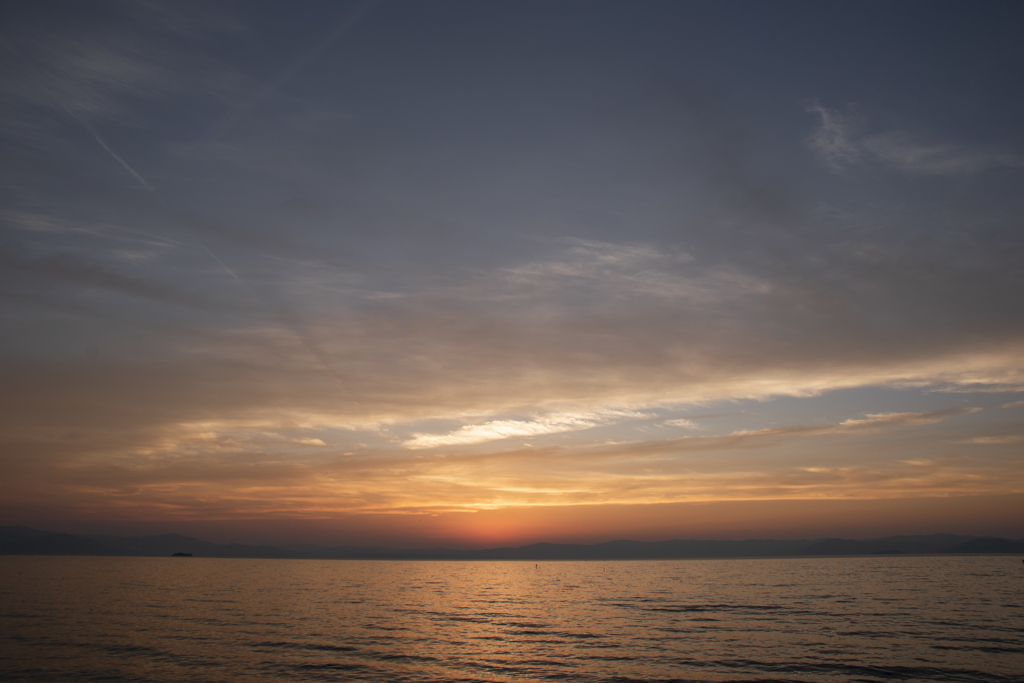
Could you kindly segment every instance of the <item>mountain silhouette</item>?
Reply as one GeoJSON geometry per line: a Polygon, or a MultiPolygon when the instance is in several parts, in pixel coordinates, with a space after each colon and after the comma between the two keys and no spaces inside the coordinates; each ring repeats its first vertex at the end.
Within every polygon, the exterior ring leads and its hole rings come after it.
{"type": "Polygon", "coordinates": [[[622,540],[598,544],[563,544],[539,543],[522,546],[466,550],[442,548],[409,550],[374,547],[322,547],[309,544],[285,547],[263,545],[217,544],[178,534],[165,534],[145,536],[82,535],[46,532],[22,526],[0,527],[0,555],[74,555],[167,557],[175,553],[188,553],[195,557],[248,558],[363,559],[526,560],[608,560],[880,555],[967,553],[1024,553],[1024,542],[992,537],[977,537],[946,534],[891,537],[861,540],[832,538],[809,540],[672,540],[655,542],[622,540]]]}

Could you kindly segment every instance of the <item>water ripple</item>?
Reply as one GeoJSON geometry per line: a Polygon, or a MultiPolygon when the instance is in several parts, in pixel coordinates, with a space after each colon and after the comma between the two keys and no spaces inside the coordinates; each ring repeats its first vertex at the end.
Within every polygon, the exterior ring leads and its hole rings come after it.
{"type": "Polygon", "coordinates": [[[508,682],[565,680],[592,683],[665,683],[672,681],[790,681],[805,683],[905,681],[1020,681],[1024,663],[1024,616],[1019,558],[990,557],[815,558],[628,562],[415,562],[242,560],[0,557],[0,582],[7,589],[0,619],[0,676],[5,682],[98,681],[165,683],[181,681],[366,681],[376,683],[508,682]]]}

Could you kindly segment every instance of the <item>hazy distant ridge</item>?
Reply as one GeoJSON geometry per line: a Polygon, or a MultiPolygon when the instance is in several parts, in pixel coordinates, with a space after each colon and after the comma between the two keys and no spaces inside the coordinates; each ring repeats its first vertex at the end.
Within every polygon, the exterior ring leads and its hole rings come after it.
{"type": "Polygon", "coordinates": [[[452,559],[541,560],[662,559],[905,554],[954,553],[1024,553],[1024,541],[943,534],[920,536],[896,536],[876,539],[858,540],[832,538],[813,540],[676,540],[649,542],[623,540],[591,545],[539,543],[525,546],[471,550],[444,549],[398,550],[383,548],[320,547],[311,545],[283,547],[212,543],[177,534],[142,536],[80,535],[47,532],[20,526],[0,527],[0,555],[70,555],[167,556],[181,551],[197,557],[327,559],[452,559]]]}

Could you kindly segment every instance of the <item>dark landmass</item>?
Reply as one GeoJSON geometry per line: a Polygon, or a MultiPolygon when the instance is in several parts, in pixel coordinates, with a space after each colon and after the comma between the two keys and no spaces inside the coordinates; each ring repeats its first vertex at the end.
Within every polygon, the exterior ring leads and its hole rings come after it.
{"type": "MultiPolygon", "coordinates": [[[[288,558],[301,556],[272,546],[255,546],[235,544],[217,544],[178,534],[162,534],[151,536],[136,536],[126,537],[106,535],[89,535],[85,537],[109,547],[114,555],[154,556],[167,556],[179,551],[198,557],[276,558],[288,558]]],[[[2,541],[0,543],[0,553],[3,553],[2,541]]]]}
{"type": "Polygon", "coordinates": [[[68,534],[41,532],[37,535],[15,537],[9,541],[0,535],[0,554],[37,555],[109,555],[114,554],[109,547],[87,537],[68,534]]]}
{"type": "Polygon", "coordinates": [[[578,560],[671,559],[766,557],[999,553],[1024,554],[1024,540],[944,534],[859,540],[831,538],[810,540],[744,540],[740,541],[678,540],[651,542],[624,540],[592,545],[539,543],[526,546],[468,550],[438,548],[426,550],[399,550],[377,547],[344,547],[326,548],[309,544],[283,547],[212,543],[177,534],[144,536],[78,535],[42,531],[22,526],[0,527],[0,555],[59,555],[251,558],[336,559],[578,560]]]}
{"type": "Polygon", "coordinates": [[[881,554],[939,554],[948,552],[975,538],[968,536],[959,536],[948,534],[938,534],[927,536],[897,536],[878,539],[856,540],[829,538],[815,541],[806,546],[800,554],[805,555],[858,555],[881,554]]]}
{"type": "Polygon", "coordinates": [[[986,537],[973,539],[958,546],[950,551],[956,553],[1014,553],[1019,554],[1024,553],[1024,541],[1015,541],[999,538],[986,537]]]}

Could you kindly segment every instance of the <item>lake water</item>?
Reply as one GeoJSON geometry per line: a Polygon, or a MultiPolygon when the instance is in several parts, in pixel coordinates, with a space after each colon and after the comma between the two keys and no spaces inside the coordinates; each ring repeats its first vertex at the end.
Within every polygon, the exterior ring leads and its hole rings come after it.
{"type": "Polygon", "coordinates": [[[576,562],[313,561],[177,558],[0,557],[0,678],[5,681],[641,681],[1024,681],[1024,567],[1019,556],[906,557],[576,562]]]}

